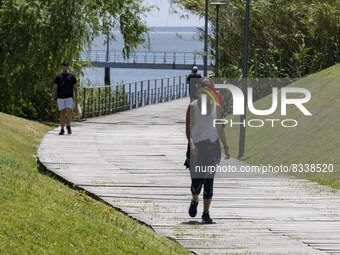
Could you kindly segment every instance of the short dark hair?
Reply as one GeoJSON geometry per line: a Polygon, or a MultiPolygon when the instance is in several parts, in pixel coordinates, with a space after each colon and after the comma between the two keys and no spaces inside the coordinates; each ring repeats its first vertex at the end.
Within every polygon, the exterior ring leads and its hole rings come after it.
{"type": "Polygon", "coordinates": [[[62,66],[69,66],[69,62],[67,61],[63,61],[62,66]]]}

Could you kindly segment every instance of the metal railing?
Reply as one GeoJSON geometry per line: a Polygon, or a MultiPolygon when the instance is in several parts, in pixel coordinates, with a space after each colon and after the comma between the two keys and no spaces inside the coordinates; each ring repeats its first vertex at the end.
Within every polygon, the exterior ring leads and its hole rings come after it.
{"type": "Polygon", "coordinates": [[[109,51],[108,60],[106,60],[107,56],[107,52],[104,50],[92,50],[84,53],[80,56],[83,61],[99,62],[127,63],[136,63],[159,64],[195,64],[199,65],[203,64],[203,59],[201,54],[197,52],[165,52],[157,51],[153,52],[149,51],[138,51],[131,54],[129,58],[124,58],[122,52],[115,50],[109,51]]]}
{"type": "Polygon", "coordinates": [[[160,103],[188,96],[188,88],[186,81],[187,76],[183,75],[179,76],[159,79],[155,79],[142,81],[114,86],[90,87],[84,87],[82,90],[82,102],[83,116],[85,118],[111,114],[118,112],[140,107],[147,105],[160,103]]]}

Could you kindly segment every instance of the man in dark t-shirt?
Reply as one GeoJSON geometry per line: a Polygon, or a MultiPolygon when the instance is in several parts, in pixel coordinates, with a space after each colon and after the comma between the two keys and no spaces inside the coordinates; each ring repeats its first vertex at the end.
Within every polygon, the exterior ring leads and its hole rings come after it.
{"type": "Polygon", "coordinates": [[[72,118],[72,113],[74,101],[77,102],[77,89],[76,85],[77,81],[75,76],[69,72],[69,64],[66,60],[62,64],[62,72],[54,79],[54,83],[52,97],[52,102],[57,102],[60,113],[60,122],[61,130],[59,135],[64,135],[65,131],[64,130],[65,123],[67,127],[68,134],[72,134],[70,123],[72,118]]]}
{"type": "Polygon", "coordinates": [[[189,92],[190,100],[191,102],[196,99],[198,98],[196,94],[196,89],[197,91],[196,85],[198,81],[202,76],[199,74],[198,73],[198,68],[197,66],[193,66],[192,71],[187,77],[187,83],[189,86],[189,92]]]}

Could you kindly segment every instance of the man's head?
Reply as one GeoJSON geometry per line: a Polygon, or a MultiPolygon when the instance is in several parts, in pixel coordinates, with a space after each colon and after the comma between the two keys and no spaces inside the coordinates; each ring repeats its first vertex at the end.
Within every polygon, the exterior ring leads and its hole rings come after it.
{"type": "Polygon", "coordinates": [[[197,73],[198,71],[198,67],[197,66],[193,66],[192,71],[192,73],[197,73]]]}
{"type": "Polygon", "coordinates": [[[62,69],[63,73],[68,73],[69,69],[69,63],[66,61],[65,60],[62,64],[62,69]]]}

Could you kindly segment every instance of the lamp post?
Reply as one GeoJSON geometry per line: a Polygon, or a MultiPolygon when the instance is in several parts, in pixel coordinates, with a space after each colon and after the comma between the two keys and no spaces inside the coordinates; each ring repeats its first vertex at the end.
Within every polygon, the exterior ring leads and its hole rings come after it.
{"type": "Polygon", "coordinates": [[[204,53],[203,57],[204,71],[203,75],[206,77],[207,77],[207,73],[208,55],[208,0],[205,0],[205,28],[204,45],[204,53]]]}
{"type": "MultiPolygon", "coordinates": [[[[111,85],[110,78],[110,69],[109,67],[105,67],[104,82],[105,85],[111,85]]],[[[109,42],[110,44],[109,37],[109,32],[107,32],[107,36],[106,41],[107,45],[106,56],[106,62],[110,61],[109,60],[109,42]]]]}
{"type": "Polygon", "coordinates": [[[244,43],[244,50],[243,63],[242,84],[242,89],[244,96],[245,99],[244,104],[244,114],[240,116],[240,127],[239,148],[239,153],[238,158],[240,158],[244,155],[245,147],[245,126],[246,116],[247,94],[247,82],[248,64],[248,60],[249,38],[249,34],[250,12],[250,0],[246,0],[246,9],[245,22],[244,43]]]}
{"type": "Polygon", "coordinates": [[[209,4],[212,5],[216,7],[216,22],[215,31],[216,35],[215,42],[216,43],[215,50],[216,51],[215,58],[215,78],[218,78],[218,71],[219,51],[218,46],[219,48],[219,7],[222,6],[226,5],[226,3],[218,2],[214,2],[209,4]]]}

